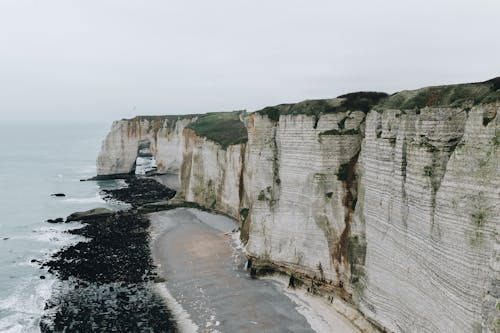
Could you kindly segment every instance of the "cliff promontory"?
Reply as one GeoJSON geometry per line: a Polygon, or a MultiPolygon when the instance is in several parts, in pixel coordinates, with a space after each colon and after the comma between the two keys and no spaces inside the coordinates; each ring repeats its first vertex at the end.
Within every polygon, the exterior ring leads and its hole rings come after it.
{"type": "Polygon", "coordinates": [[[500,77],[486,82],[425,88],[388,95],[371,92],[349,94],[326,100],[313,100],[270,107],[251,113],[241,111],[201,115],[141,117],[114,122],[98,156],[98,176],[106,177],[133,172],[140,144],[147,141],[157,164],[157,172],[178,174],[180,183],[179,198],[231,216],[239,222],[253,272],[276,270],[288,274],[292,285],[302,285],[310,291],[329,298],[336,309],[358,325],[362,331],[381,329],[397,332],[498,332],[500,328],[500,254],[499,226],[500,206],[499,145],[500,77]]]}

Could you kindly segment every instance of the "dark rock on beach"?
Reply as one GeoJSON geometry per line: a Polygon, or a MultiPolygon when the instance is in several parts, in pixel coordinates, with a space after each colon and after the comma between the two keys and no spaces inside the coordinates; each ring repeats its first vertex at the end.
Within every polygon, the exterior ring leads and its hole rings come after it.
{"type": "MultiPolygon", "coordinates": [[[[148,228],[150,223],[148,219],[134,208],[128,211],[114,212],[100,207],[86,212],[79,212],[69,215],[66,221],[80,221],[84,224],[82,228],[69,230],[68,233],[83,236],[86,240],[62,249],[42,264],[42,268],[55,275],[62,281],[47,304],[45,313],[40,324],[41,332],[177,332],[176,324],[169,309],[155,290],[155,283],[162,281],[157,275],[150,253],[148,228]]],[[[128,186],[125,191],[118,190],[106,191],[108,199],[114,199],[128,202],[134,207],[158,198],[167,199],[174,196],[175,192],[150,179],[127,179],[128,186]],[[150,185],[153,193],[148,193],[150,185]]]]}
{"type": "Polygon", "coordinates": [[[155,274],[148,243],[148,234],[149,220],[135,212],[119,212],[110,216],[103,218],[101,214],[93,219],[89,217],[85,219],[86,223],[84,227],[68,231],[69,233],[83,236],[91,240],[87,242],[81,242],[63,249],[54,255],[52,260],[42,265],[48,268],[49,272],[54,273],[64,280],[73,277],[89,282],[106,283],[117,281],[128,282],[142,282],[154,279],[155,274]]]}
{"type": "Polygon", "coordinates": [[[92,219],[96,219],[105,218],[110,216],[114,214],[115,213],[111,210],[104,208],[97,208],[82,212],[77,212],[73,213],[66,218],[66,222],[77,221],[83,221],[92,219]]]}
{"type": "Polygon", "coordinates": [[[64,219],[60,217],[55,219],[50,219],[46,220],[46,222],[51,223],[63,223],[64,221],[64,219]]]}
{"type": "Polygon", "coordinates": [[[131,177],[124,179],[128,186],[129,187],[113,190],[103,190],[106,195],[105,197],[109,199],[114,199],[128,203],[135,207],[142,206],[149,203],[168,200],[174,197],[176,193],[176,191],[166,187],[154,179],[150,178],[144,178],[131,177]]]}
{"type": "Polygon", "coordinates": [[[53,313],[50,318],[46,317],[42,319],[40,326],[42,333],[55,332],[162,332],[177,332],[173,319],[169,311],[165,306],[160,296],[152,292],[150,286],[143,284],[124,284],[114,283],[98,285],[93,284],[81,285],[70,283],[63,292],[65,296],[47,304],[46,312],[53,313]]]}

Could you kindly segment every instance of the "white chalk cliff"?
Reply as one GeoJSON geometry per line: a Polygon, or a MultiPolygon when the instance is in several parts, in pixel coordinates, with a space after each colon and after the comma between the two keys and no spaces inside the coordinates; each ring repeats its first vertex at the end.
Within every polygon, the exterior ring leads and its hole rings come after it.
{"type": "Polygon", "coordinates": [[[141,141],[149,141],[150,145],[149,147],[155,158],[157,164],[158,172],[163,173],[179,173],[182,162],[184,143],[183,131],[186,125],[195,120],[197,116],[157,116],[141,117],[139,116],[132,119],[124,119],[113,122],[110,132],[103,142],[101,150],[97,159],[97,174],[100,176],[111,176],[119,174],[126,174],[130,173],[134,170],[136,161],[139,151],[139,145],[141,141]]]}
{"type": "Polygon", "coordinates": [[[499,78],[476,86],[449,86],[396,94],[369,106],[349,102],[349,97],[277,107],[239,116],[247,131],[247,140],[236,143],[218,142],[198,133],[195,126],[198,116],[139,117],[115,122],[103,144],[98,159],[98,175],[106,176],[133,172],[139,141],[148,139],[160,172],[178,173],[181,190],[178,197],[227,214],[239,221],[248,253],[256,269],[276,269],[291,275],[319,294],[336,296],[346,302],[336,307],[363,331],[373,331],[374,327],[396,332],[500,332],[500,250],[499,229],[500,206],[499,143],[499,78]]]}

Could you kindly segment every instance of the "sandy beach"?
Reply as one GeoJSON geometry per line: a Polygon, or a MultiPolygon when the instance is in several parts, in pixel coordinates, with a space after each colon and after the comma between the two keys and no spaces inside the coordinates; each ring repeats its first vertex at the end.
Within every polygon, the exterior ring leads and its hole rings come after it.
{"type": "Polygon", "coordinates": [[[160,273],[166,280],[165,284],[171,295],[188,315],[200,332],[312,332],[317,331],[340,332],[357,332],[354,328],[342,318],[324,312],[316,313],[313,308],[306,308],[310,302],[302,302],[299,296],[291,291],[283,292],[283,285],[270,279],[251,279],[244,267],[246,260],[242,250],[238,248],[238,234],[230,232],[237,227],[232,220],[224,216],[211,214],[193,209],[180,208],[173,210],[150,214],[152,239],[151,244],[154,261],[160,268],[160,273]]]}

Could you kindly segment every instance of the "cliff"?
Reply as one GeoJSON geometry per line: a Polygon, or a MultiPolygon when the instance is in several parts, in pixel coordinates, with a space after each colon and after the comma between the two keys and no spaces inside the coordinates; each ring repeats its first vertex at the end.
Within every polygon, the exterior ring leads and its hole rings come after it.
{"type": "Polygon", "coordinates": [[[113,122],[111,129],[102,144],[101,150],[97,159],[97,175],[102,178],[133,173],[135,169],[136,159],[138,155],[141,143],[147,142],[151,151],[157,162],[157,169],[159,173],[179,173],[183,159],[184,138],[182,134],[185,127],[197,119],[197,115],[189,115],[185,116],[138,116],[132,119],[124,119],[113,122]]]}
{"type": "Polygon", "coordinates": [[[498,114],[500,110],[500,78],[481,83],[432,87],[386,95],[379,93],[355,93],[328,100],[308,101],[271,107],[249,114],[238,112],[179,117],[141,117],[115,122],[104,143],[98,159],[99,176],[128,173],[133,170],[140,140],[148,140],[160,172],[178,173],[181,187],[178,197],[227,214],[239,221],[254,271],[278,270],[291,275],[291,285],[302,283],[311,291],[329,297],[334,307],[365,331],[372,330],[365,319],[378,327],[397,332],[496,332],[500,330],[499,242],[498,231],[499,201],[500,195],[498,114]]]}

